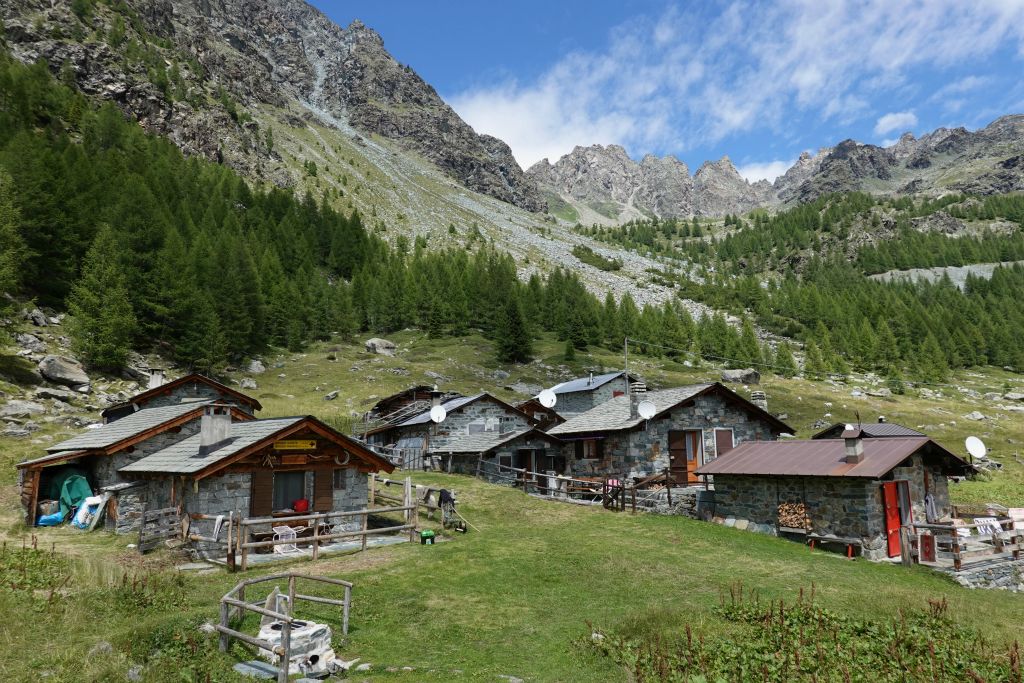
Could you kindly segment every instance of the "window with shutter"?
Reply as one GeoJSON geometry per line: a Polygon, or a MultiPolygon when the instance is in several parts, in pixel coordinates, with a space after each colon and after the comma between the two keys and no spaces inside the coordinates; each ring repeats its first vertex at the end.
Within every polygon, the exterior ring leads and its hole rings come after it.
{"type": "Polygon", "coordinates": [[[330,511],[333,507],[333,475],[331,470],[317,470],[314,474],[314,486],[313,509],[318,512],[325,512],[330,511]]]}
{"type": "Polygon", "coordinates": [[[251,475],[250,515],[254,517],[261,517],[268,516],[272,513],[273,497],[273,472],[266,470],[255,470],[251,475]]]}

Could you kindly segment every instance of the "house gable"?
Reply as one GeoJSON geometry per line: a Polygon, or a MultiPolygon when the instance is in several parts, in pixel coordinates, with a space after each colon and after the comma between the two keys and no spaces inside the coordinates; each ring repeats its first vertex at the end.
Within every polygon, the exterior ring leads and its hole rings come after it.
{"type": "Polygon", "coordinates": [[[251,415],[263,408],[259,401],[204,375],[193,373],[140,393],[123,403],[105,409],[101,414],[108,423],[116,421],[140,409],[167,406],[189,401],[210,400],[232,404],[251,415]]]}

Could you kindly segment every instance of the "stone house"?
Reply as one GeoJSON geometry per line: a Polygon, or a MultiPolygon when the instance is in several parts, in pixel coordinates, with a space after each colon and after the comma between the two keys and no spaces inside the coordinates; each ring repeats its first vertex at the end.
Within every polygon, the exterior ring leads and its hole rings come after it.
{"type": "Polygon", "coordinates": [[[443,450],[448,443],[461,437],[479,434],[506,434],[534,427],[536,420],[517,408],[488,393],[484,392],[471,396],[454,398],[444,401],[436,396],[435,403],[445,409],[445,419],[437,425],[431,420],[429,408],[397,424],[383,426],[367,432],[367,440],[370,444],[420,452],[425,454],[443,450]]]}
{"type": "Polygon", "coordinates": [[[700,466],[727,452],[740,442],[773,440],[783,433],[792,433],[793,429],[761,408],[718,382],[615,397],[550,429],[548,433],[564,441],[568,473],[574,476],[608,476],[618,478],[644,477],[667,470],[677,484],[697,484],[696,471],[700,466]],[[640,416],[640,403],[650,403],[651,417],[647,419],[640,416]]]}
{"type": "MultiPolygon", "coordinates": [[[[310,416],[257,420],[241,406],[185,396],[183,402],[139,408],[50,448],[45,456],[18,464],[20,489],[28,525],[37,522],[39,501],[53,497],[61,478],[71,473],[83,475],[95,495],[110,494],[105,511],[106,527],[122,533],[136,529],[142,508],[180,507],[183,512],[213,514],[240,513],[243,517],[268,515],[303,497],[310,502],[310,508],[317,511],[362,509],[367,501],[367,472],[394,470],[388,460],[310,416]]],[[[189,392],[190,383],[178,385],[171,390],[189,392]]],[[[210,384],[201,380],[198,385],[209,388],[210,384]]]]}
{"type": "Polygon", "coordinates": [[[556,395],[557,402],[554,407],[558,414],[566,418],[583,413],[613,398],[626,395],[627,384],[643,383],[637,376],[630,374],[627,381],[624,370],[595,376],[592,372],[588,377],[578,378],[558,384],[549,389],[556,395]]]}
{"type": "Polygon", "coordinates": [[[844,438],[769,442],[752,442],[739,445],[728,454],[699,468],[698,475],[714,477],[713,512],[716,517],[732,520],[732,524],[764,533],[793,535],[860,548],[863,556],[876,559],[900,555],[900,527],[913,521],[934,522],[949,518],[951,511],[947,477],[972,473],[973,467],[927,437],[865,437],[856,429],[843,433],[844,438]]]}
{"type": "Polygon", "coordinates": [[[553,427],[566,421],[567,420],[554,409],[543,406],[537,398],[532,398],[516,405],[517,409],[533,417],[536,422],[536,427],[542,431],[548,431],[553,427]]]}
{"type": "Polygon", "coordinates": [[[111,406],[101,412],[105,423],[113,422],[144,408],[153,408],[200,401],[213,401],[230,404],[252,416],[263,408],[258,400],[201,374],[193,373],[168,382],[164,382],[162,370],[152,370],[148,388],[125,402],[111,406]]]}

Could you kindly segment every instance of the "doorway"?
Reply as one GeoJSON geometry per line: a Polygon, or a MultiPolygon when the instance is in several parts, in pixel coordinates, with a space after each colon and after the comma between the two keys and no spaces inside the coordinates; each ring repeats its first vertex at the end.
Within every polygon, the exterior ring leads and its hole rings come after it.
{"type": "Polygon", "coordinates": [[[701,430],[672,430],[668,432],[669,455],[669,472],[673,482],[677,484],[698,484],[699,480],[695,472],[703,462],[703,439],[701,430]]]}
{"type": "Polygon", "coordinates": [[[895,557],[901,555],[901,528],[912,523],[912,511],[909,487],[909,482],[904,480],[889,482],[884,482],[882,494],[888,557],[895,557]]]}

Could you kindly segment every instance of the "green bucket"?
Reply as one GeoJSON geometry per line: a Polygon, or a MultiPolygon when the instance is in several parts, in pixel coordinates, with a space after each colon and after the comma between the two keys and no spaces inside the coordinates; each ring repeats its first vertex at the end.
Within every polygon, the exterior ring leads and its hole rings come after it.
{"type": "Polygon", "coordinates": [[[421,545],[433,545],[435,542],[435,532],[432,530],[424,530],[420,532],[421,545]]]}

